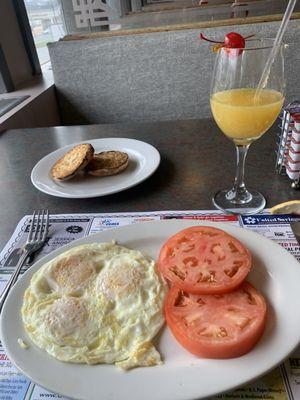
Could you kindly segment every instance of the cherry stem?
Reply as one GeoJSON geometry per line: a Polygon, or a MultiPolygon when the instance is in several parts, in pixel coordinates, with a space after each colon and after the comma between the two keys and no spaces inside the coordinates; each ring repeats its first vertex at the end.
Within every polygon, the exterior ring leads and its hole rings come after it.
{"type": "Polygon", "coordinates": [[[200,34],[200,38],[206,41],[214,43],[223,44],[223,42],[213,40],[206,38],[201,32],[200,34]]]}
{"type": "Polygon", "coordinates": [[[246,40],[250,38],[256,36],[254,34],[244,37],[244,40],[246,40]]]}

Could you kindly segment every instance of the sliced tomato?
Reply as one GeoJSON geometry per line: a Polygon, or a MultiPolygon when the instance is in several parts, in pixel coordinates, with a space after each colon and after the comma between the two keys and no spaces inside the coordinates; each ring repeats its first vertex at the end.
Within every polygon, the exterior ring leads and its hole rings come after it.
{"type": "Polygon", "coordinates": [[[250,351],[258,341],[262,335],[265,327],[267,308],[266,303],[263,297],[251,284],[244,282],[239,289],[229,293],[221,295],[197,295],[189,294],[174,286],[170,289],[166,297],[165,304],[165,315],[167,323],[171,331],[180,344],[190,352],[198,356],[206,358],[217,358],[221,359],[238,357],[250,351]]]}
{"type": "Polygon", "coordinates": [[[160,252],[157,264],[159,270],[165,278],[178,287],[190,293],[199,294],[216,294],[228,292],[236,288],[243,282],[250,270],[252,262],[251,255],[247,248],[240,243],[237,239],[222,230],[211,227],[203,226],[195,226],[183,230],[171,237],[163,246],[160,252]]]}

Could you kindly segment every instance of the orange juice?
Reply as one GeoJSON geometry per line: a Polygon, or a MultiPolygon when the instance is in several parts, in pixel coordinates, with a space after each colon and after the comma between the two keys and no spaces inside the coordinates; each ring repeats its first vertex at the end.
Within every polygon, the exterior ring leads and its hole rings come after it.
{"type": "Polygon", "coordinates": [[[212,95],[210,102],[213,115],[216,122],[223,133],[232,139],[238,144],[247,144],[257,139],[269,129],[279,114],[283,104],[284,99],[281,93],[275,90],[263,89],[256,98],[255,95],[256,89],[248,88],[235,89],[218,92],[212,95]]]}

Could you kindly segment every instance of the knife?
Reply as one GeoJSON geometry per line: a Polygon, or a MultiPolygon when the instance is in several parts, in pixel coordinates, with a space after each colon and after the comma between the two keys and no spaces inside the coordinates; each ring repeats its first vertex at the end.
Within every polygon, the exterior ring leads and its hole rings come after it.
{"type": "Polygon", "coordinates": [[[300,247],[300,221],[294,221],[290,223],[291,228],[294,234],[299,245],[300,247]]]}

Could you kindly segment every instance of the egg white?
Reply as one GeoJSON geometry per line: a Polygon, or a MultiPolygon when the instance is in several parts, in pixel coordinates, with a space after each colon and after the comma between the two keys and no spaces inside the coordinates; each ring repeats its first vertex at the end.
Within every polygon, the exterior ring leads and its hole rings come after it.
{"type": "Polygon", "coordinates": [[[29,286],[25,292],[22,310],[22,316],[25,328],[31,340],[39,347],[45,350],[56,359],[67,362],[95,364],[100,363],[114,363],[124,369],[140,366],[149,366],[161,363],[160,355],[151,342],[164,323],[163,310],[163,303],[166,292],[166,286],[156,272],[155,263],[151,258],[144,255],[139,251],[130,249],[113,243],[95,243],[78,246],[60,255],[43,266],[33,275],[29,286]]]}

